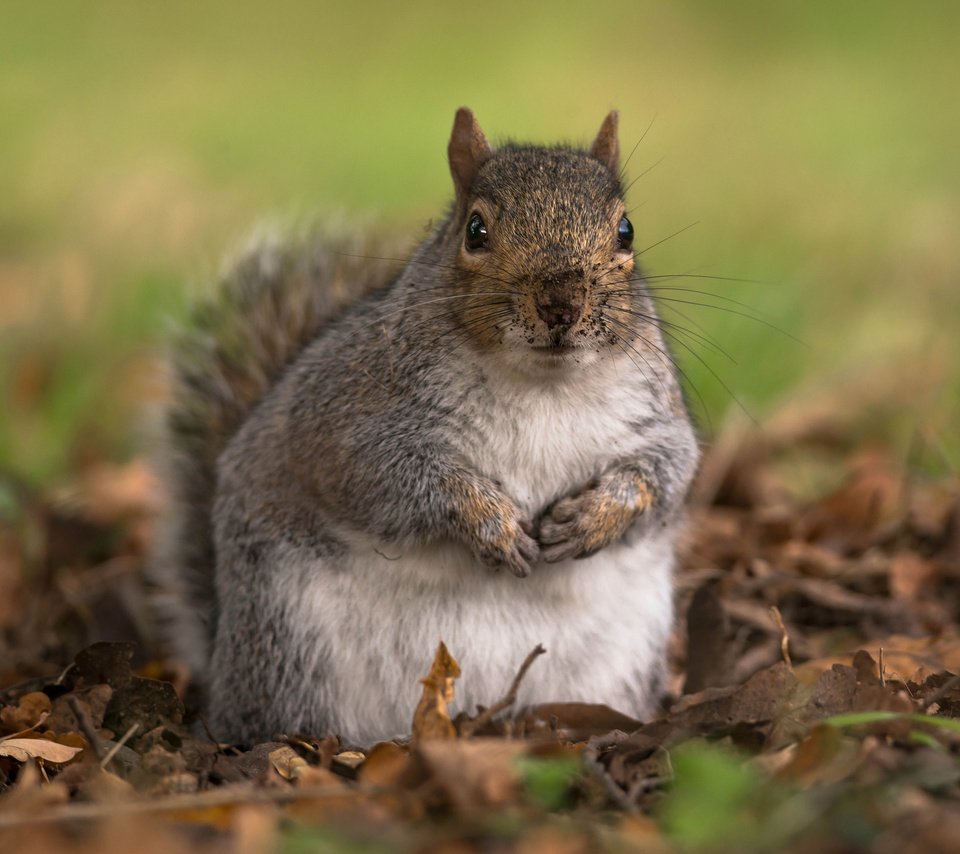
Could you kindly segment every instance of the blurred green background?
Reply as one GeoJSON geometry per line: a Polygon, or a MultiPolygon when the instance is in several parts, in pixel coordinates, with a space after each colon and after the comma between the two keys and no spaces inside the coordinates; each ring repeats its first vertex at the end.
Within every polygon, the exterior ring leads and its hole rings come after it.
{"type": "Polygon", "coordinates": [[[456,106],[470,104],[491,138],[590,141],[610,107],[621,110],[621,144],[630,159],[632,217],[641,249],[697,222],[642,256],[653,275],[690,273],[746,280],[676,279],[669,284],[709,293],[664,292],[684,314],[671,319],[708,333],[732,359],[690,340],[676,350],[696,390],[691,402],[707,432],[723,423],[736,399],[760,421],[784,401],[839,388],[841,406],[879,409],[869,428],[906,446],[918,434],[956,463],[960,420],[960,110],[958,106],[960,5],[950,3],[622,2],[552,5],[497,2],[445,4],[274,2],[5,2],[0,9],[0,472],[41,486],[55,481],[89,458],[121,458],[137,452],[145,406],[163,393],[153,360],[166,332],[216,270],[220,256],[261,221],[330,214],[369,217],[386,233],[419,236],[451,195],[444,151],[456,106]],[[735,312],[759,316],[781,331],[735,312]]]}

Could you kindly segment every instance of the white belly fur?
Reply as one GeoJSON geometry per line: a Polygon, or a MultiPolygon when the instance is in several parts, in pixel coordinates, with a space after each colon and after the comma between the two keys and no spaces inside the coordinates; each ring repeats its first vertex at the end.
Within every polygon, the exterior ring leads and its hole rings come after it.
{"type": "Polygon", "coordinates": [[[364,743],[410,732],[411,717],[422,690],[418,680],[427,674],[438,642],[443,639],[463,668],[454,709],[475,713],[477,704],[490,705],[505,693],[523,658],[540,642],[548,652],[532,666],[521,688],[520,703],[576,700],[605,703],[628,713],[639,714],[631,680],[657,666],[672,622],[671,581],[672,548],[665,536],[616,545],[586,559],[550,565],[539,563],[525,580],[483,569],[460,547],[454,544],[379,554],[371,547],[356,549],[345,567],[303,566],[298,578],[315,578],[317,583],[296,591],[296,600],[288,603],[296,624],[318,645],[338,650],[321,675],[328,696],[337,697],[330,726],[349,740],[364,743]]]}

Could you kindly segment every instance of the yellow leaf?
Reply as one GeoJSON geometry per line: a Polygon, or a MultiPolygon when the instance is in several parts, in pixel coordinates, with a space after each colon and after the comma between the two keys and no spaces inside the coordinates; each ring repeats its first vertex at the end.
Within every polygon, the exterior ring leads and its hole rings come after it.
{"type": "Polygon", "coordinates": [[[338,763],[346,766],[352,769],[356,768],[363,762],[365,757],[363,753],[356,751],[343,751],[338,753],[334,756],[334,760],[338,763]]]}
{"type": "Polygon", "coordinates": [[[460,667],[441,640],[428,676],[421,680],[423,687],[423,694],[415,712],[412,727],[412,745],[427,739],[450,739],[456,737],[456,730],[450,717],[447,705],[454,698],[454,682],[460,675],[460,667]]]}
{"type": "Polygon", "coordinates": [[[308,767],[308,763],[289,746],[284,746],[269,752],[269,759],[271,763],[280,776],[287,780],[295,779],[301,773],[302,769],[308,767]]]}

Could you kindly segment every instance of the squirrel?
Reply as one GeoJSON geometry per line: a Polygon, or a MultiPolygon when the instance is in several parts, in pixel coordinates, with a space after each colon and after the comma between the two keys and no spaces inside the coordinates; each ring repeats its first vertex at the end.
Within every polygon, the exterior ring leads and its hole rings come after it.
{"type": "Polygon", "coordinates": [[[699,460],[698,443],[654,306],[633,253],[634,228],[626,215],[615,110],[608,114],[590,148],[515,144],[492,148],[470,109],[459,109],[447,150],[455,193],[451,208],[397,275],[389,276],[356,239],[328,238],[258,245],[226,272],[218,297],[201,309],[172,359],[173,393],[165,416],[166,450],[160,481],[170,494],[151,561],[167,640],[202,685],[208,724],[220,740],[249,744],[281,732],[333,732],[358,745],[407,733],[420,679],[440,638],[459,655],[464,675],[460,703],[467,709],[500,695],[526,652],[541,642],[548,652],[521,684],[519,703],[577,701],[602,703],[642,719],[655,711],[664,687],[666,647],[673,623],[672,568],[685,497],[699,460]]]}

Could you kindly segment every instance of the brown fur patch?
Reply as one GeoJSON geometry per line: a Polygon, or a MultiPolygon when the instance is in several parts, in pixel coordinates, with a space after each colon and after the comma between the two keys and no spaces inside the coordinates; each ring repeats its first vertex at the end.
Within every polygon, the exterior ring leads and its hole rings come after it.
{"type": "Polygon", "coordinates": [[[483,552],[510,552],[519,531],[519,524],[516,518],[516,509],[511,500],[504,495],[499,495],[483,490],[480,485],[466,480],[449,479],[441,485],[454,499],[456,513],[465,532],[483,552]]]}
{"type": "Polygon", "coordinates": [[[595,491],[595,500],[590,503],[590,508],[583,521],[585,552],[591,553],[619,539],[626,531],[635,518],[653,503],[653,492],[638,473],[628,472],[614,478],[605,487],[595,491]]]}

